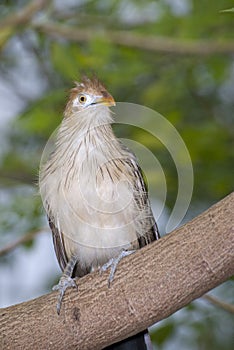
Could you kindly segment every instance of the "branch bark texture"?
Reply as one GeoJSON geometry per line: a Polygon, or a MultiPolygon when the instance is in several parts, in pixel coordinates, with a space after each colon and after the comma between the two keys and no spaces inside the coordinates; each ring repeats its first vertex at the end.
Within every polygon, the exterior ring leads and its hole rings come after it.
{"type": "Polygon", "coordinates": [[[0,349],[7,349],[100,349],[110,344],[134,334],[163,319],[223,282],[234,274],[234,226],[233,219],[234,197],[233,193],[190,222],[163,238],[138,251],[122,261],[119,265],[113,282],[110,288],[107,287],[107,272],[101,276],[96,272],[88,275],[78,281],[78,293],[75,289],[67,291],[62,307],[60,317],[56,313],[56,303],[57,293],[54,292],[36,299],[0,310],[0,349]]]}

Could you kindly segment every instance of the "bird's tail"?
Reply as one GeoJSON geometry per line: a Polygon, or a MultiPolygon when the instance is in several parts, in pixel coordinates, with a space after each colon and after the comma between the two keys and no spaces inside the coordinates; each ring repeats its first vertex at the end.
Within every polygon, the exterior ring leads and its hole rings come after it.
{"type": "Polygon", "coordinates": [[[133,336],[119,342],[111,345],[105,348],[104,350],[150,350],[146,343],[146,339],[148,331],[147,330],[133,336]]]}

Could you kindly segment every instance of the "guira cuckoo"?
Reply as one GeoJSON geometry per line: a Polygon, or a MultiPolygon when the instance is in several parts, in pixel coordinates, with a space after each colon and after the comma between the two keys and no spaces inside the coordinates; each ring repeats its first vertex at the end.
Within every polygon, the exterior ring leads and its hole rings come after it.
{"type": "MultiPolygon", "coordinates": [[[[69,99],[64,112],[64,117],[58,131],[55,148],[49,159],[42,168],[40,174],[40,190],[52,232],[55,251],[58,261],[63,273],[58,285],[54,287],[59,293],[57,310],[59,314],[63,296],[67,287],[77,287],[73,277],[81,277],[97,269],[105,270],[110,267],[109,285],[113,279],[115,270],[119,261],[125,256],[159,238],[159,233],[151,209],[145,184],[141,170],[134,154],[117,139],[112,129],[113,114],[108,107],[115,105],[115,101],[100,81],[96,78],[84,77],[81,82],[76,82],[70,93],[69,99]]],[[[132,338],[134,344],[132,349],[143,349],[143,333],[132,338]]],[[[113,349],[124,349],[124,342],[113,345],[113,349]]],[[[131,349],[129,342],[127,349],[131,349]]]]}

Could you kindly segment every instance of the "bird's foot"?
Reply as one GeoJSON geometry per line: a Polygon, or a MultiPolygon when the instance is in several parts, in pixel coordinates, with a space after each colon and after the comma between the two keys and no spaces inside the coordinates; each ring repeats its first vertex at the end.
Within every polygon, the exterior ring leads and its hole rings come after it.
{"type": "Polygon", "coordinates": [[[127,256],[135,252],[135,250],[127,250],[129,251],[123,250],[116,258],[112,258],[100,268],[100,273],[107,271],[107,269],[111,268],[110,269],[110,274],[108,278],[108,287],[110,287],[111,282],[114,280],[115,270],[116,272],[117,266],[122,259],[127,256]]]}
{"type": "Polygon", "coordinates": [[[55,291],[55,290],[59,291],[59,293],[56,307],[58,315],[60,314],[60,311],[62,303],[63,297],[67,288],[72,287],[77,289],[78,291],[78,287],[74,279],[68,276],[64,275],[60,278],[60,279],[58,284],[53,287],[52,290],[55,291]]]}

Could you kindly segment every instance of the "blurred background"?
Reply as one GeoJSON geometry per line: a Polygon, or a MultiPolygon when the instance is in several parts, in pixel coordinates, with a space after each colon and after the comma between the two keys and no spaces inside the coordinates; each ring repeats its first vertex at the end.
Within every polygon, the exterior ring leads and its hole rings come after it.
{"type": "MultiPolygon", "coordinates": [[[[156,110],[169,120],[178,131],[185,142],[192,160],[194,172],[194,188],[192,200],[185,221],[194,217],[231,192],[233,188],[234,120],[234,2],[222,0],[162,0],[156,1],[144,0],[60,0],[48,1],[0,0],[0,218],[0,308],[36,297],[50,291],[60,275],[52,244],[51,236],[43,209],[37,185],[38,173],[41,155],[48,138],[61,121],[68,91],[82,73],[96,73],[117,101],[140,104],[156,110]]],[[[151,334],[155,349],[232,349],[234,340],[234,319],[231,313],[205,299],[199,299],[165,320],[152,327],[151,334]]],[[[120,135],[139,142],[154,153],[164,171],[167,187],[166,210],[160,224],[162,232],[167,218],[175,203],[177,192],[177,175],[175,166],[166,149],[147,134],[136,128],[120,126],[116,130],[120,135]]],[[[233,280],[229,280],[211,292],[214,297],[228,303],[233,302],[233,280]]],[[[158,186],[157,177],[152,171],[151,185],[158,186]]],[[[157,212],[157,198],[153,198],[153,209],[157,212]]]]}

